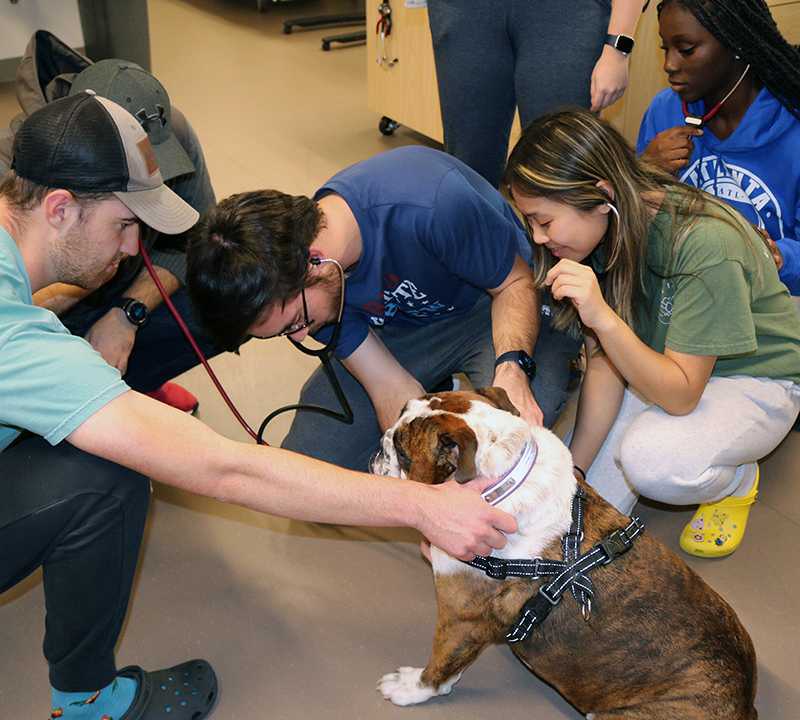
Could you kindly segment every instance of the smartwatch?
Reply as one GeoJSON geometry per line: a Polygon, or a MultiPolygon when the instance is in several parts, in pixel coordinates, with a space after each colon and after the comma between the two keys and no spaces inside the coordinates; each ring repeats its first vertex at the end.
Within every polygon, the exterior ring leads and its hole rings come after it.
{"type": "Polygon", "coordinates": [[[506,362],[515,362],[519,364],[531,382],[535,379],[536,367],[534,362],[530,356],[523,350],[505,352],[495,360],[495,368],[500,364],[506,362]]]}
{"type": "Polygon", "coordinates": [[[606,37],[605,43],[624,54],[628,55],[632,52],[634,45],[634,40],[632,37],[625,35],[616,35],[608,34],[606,37]]]}
{"type": "Polygon", "coordinates": [[[142,328],[147,322],[149,318],[149,311],[146,304],[136,299],[123,297],[114,302],[113,307],[118,307],[123,309],[127,320],[138,329],[142,328]]]}

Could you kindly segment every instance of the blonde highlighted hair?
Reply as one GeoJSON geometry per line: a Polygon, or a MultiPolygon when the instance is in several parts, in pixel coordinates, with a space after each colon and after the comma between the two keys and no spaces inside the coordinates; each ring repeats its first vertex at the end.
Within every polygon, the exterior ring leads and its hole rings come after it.
{"type": "MultiPolygon", "coordinates": [[[[535,120],[524,129],[509,158],[503,178],[503,189],[508,194],[546,198],[587,212],[608,202],[617,212],[609,213],[609,227],[603,242],[605,246],[605,266],[601,272],[604,297],[610,306],[634,330],[642,307],[648,307],[645,287],[648,247],[648,227],[658,208],[670,214],[672,220],[670,242],[673,252],[691,228],[697,217],[711,214],[739,228],[729,208],[696,188],[679,183],[670,175],[636,156],[627,142],[615,128],[597,116],[579,108],[572,108],[554,112],[535,120]],[[667,186],[674,188],[677,192],[664,194],[667,186]]],[[[571,302],[552,300],[553,326],[577,334],[581,331],[578,314],[571,302]]],[[[558,262],[546,247],[532,243],[533,271],[539,288],[544,288],[546,274],[558,262]]]]}

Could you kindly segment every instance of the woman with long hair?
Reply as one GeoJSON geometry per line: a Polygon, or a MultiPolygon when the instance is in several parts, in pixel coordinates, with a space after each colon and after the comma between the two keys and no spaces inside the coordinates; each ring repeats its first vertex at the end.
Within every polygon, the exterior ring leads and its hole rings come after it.
{"type": "Polygon", "coordinates": [[[613,126],[583,110],[569,109],[540,118],[525,128],[508,161],[503,184],[525,220],[533,247],[533,269],[540,286],[550,286],[554,326],[585,334],[587,365],[570,446],[576,466],[585,470],[588,482],[623,513],[630,513],[639,495],[674,505],[699,504],[698,512],[680,536],[682,549],[699,556],[726,556],[738,547],[758,485],[758,460],[775,448],[791,428],[800,407],[800,317],[756,228],[730,207],[639,158],[613,126]]]}
{"type": "Polygon", "coordinates": [[[795,296],[800,293],[800,153],[800,51],[782,36],[764,0],[665,0],[658,5],[659,29],[665,54],[664,68],[671,86],[656,95],[643,118],[636,150],[685,182],[725,200],[774,240],[780,278],[795,296]]]}

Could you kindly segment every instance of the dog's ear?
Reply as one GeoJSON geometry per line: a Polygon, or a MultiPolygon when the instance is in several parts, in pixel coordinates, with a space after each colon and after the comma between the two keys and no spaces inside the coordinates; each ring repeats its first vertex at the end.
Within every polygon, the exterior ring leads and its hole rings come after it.
{"type": "Polygon", "coordinates": [[[475,392],[491,401],[495,406],[516,416],[520,416],[520,413],[510,400],[504,388],[493,386],[478,388],[475,392]]]}
{"type": "Polygon", "coordinates": [[[465,425],[454,431],[442,433],[439,437],[439,443],[437,457],[437,466],[445,472],[445,478],[455,471],[455,480],[460,483],[465,483],[477,476],[477,471],[475,463],[475,457],[477,450],[477,440],[475,434],[468,426],[465,425]]]}

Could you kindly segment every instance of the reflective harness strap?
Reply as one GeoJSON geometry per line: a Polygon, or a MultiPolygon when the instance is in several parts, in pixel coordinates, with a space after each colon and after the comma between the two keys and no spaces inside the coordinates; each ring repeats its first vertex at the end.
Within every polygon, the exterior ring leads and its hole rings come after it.
{"type": "Polygon", "coordinates": [[[632,547],[634,538],[644,531],[644,526],[638,518],[633,518],[625,528],[618,530],[596,543],[588,553],[580,555],[580,542],[582,538],[583,502],[586,496],[585,491],[579,486],[572,500],[572,523],[562,542],[564,561],[546,560],[542,558],[505,560],[492,557],[478,557],[465,563],[483,571],[492,579],[503,579],[507,577],[527,577],[533,580],[543,576],[554,577],[523,605],[519,618],[509,631],[506,638],[509,642],[518,642],[529,638],[534,628],[538,627],[561,600],[564,593],[570,589],[581,607],[584,619],[588,620],[591,610],[591,602],[595,595],[595,588],[587,573],[597,566],[608,564],[632,547]]]}
{"type": "MultiPolygon", "coordinates": [[[[583,539],[583,502],[586,498],[585,490],[579,485],[572,500],[572,522],[569,530],[562,540],[562,549],[565,566],[574,568],[580,557],[580,544],[583,539]]],[[[581,572],[575,575],[569,584],[574,597],[582,608],[587,607],[589,613],[591,610],[591,601],[594,596],[594,586],[591,580],[581,572]]]]}

